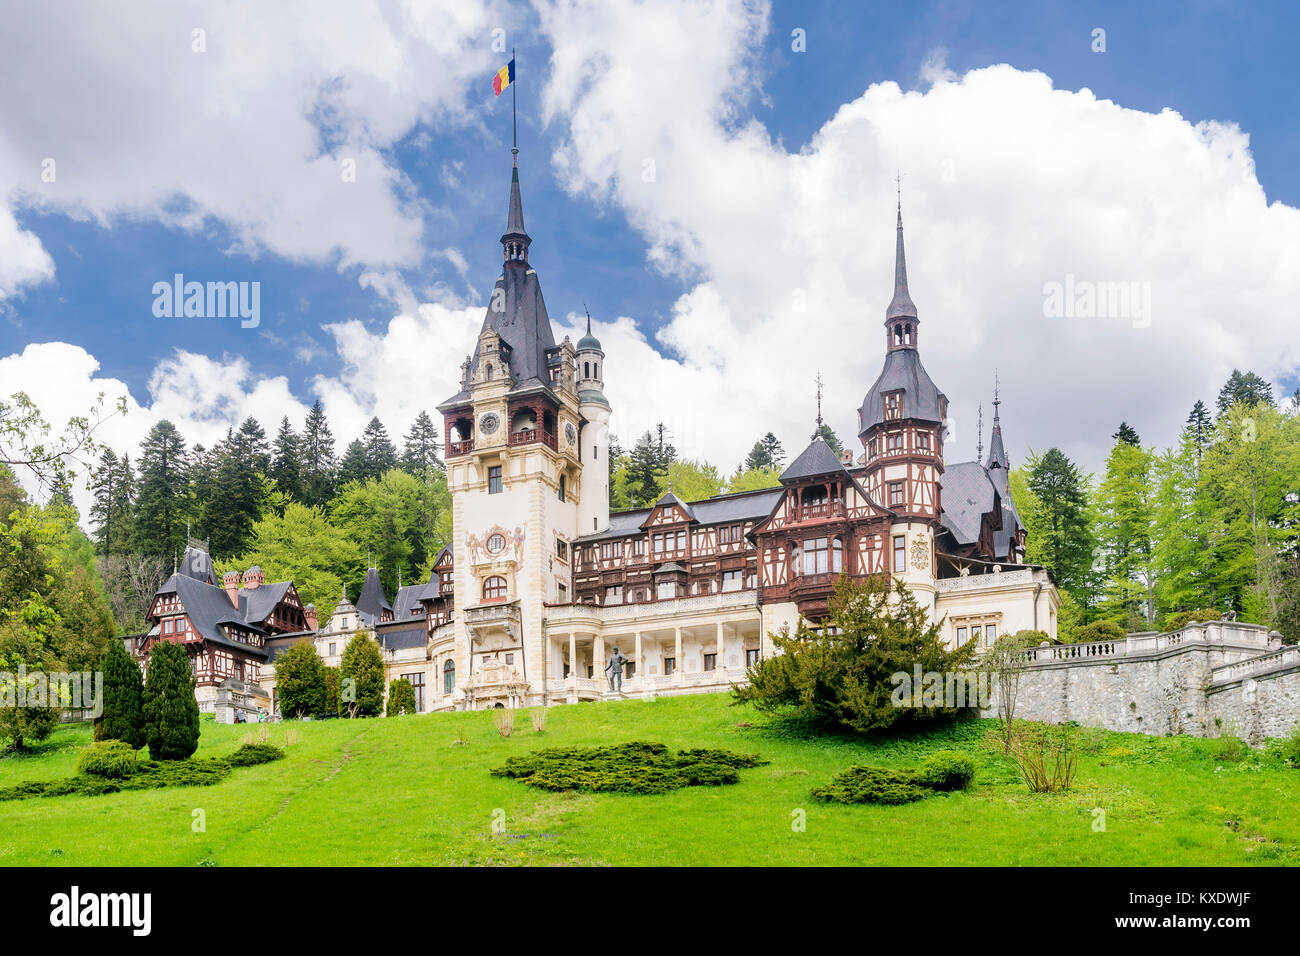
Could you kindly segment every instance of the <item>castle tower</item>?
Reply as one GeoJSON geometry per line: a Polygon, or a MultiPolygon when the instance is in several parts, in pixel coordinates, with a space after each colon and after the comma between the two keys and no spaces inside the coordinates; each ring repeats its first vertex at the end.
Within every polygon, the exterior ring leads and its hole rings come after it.
{"type": "Polygon", "coordinates": [[[448,483],[452,496],[455,581],[454,651],[448,652],[454,665],[454,707],[524,706],[541,700],[543,688],[543,625],[547,604],[569,604],[571,545],[579,530],[579,512],[587,487],[583,482],[579,438],[584,422],[575,375],[575,351],[568,338],[556,345],[536,271],[529,262],[531,240],[524,227],[516,149],[506,229],[500,239],[504,265],[493,289],[474,352],[462,365],[461,391],[438,406],[444,416],[448,483]]]}
{"type": "Polygon", "coordinates": [[[885,314],[886,348],[884,368],[859,409],[859,435],[865,451],[865,487],[875,502],[893,512],[886,562],[891,578],[904,580],[923,607],[934,608],[936,566],[934,536],[940,524],[944,426],[948,401],[933,383],[920,360],[918,349],[919,318],[908,288],[900,201],[898,210],[894,294],[885,314]]]}
{"type": "Polygon", "coordinates": [[[582,471],[578,534],[589,534],[606,530],[609,525],[609,470],[608,461],[611,409],[603,391],[603,372],[605,356],[600,343],[592,334],[590,316],[588,313],[586,334],[578,341],[575,358],[580,413],[585,423],[581,430],[581,457],[584,467],[582,471]]]}

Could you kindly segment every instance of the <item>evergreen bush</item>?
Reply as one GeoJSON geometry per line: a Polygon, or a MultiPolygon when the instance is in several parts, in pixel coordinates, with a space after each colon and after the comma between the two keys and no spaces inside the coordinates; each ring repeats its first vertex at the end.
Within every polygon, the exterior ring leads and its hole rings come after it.
{"type": "Polygon", "coordinates": [[[853,766],[834,776],[829,784],[812,790],[812,796],[820,801],[837,803],[899,805],[918,801],[928,796],[931,791],[917,782],[914,773],[910,771],[867,766],[853,766]]]}
{"type": "Polygon", "coordinates": [[[1218,621],[1222,619],[1222,612],[1214,609],[1202,609],[1174,613],[1167,618],[1163,628],[1163,632],[1171,632],[1179,630],[1193,622],[1201,622],[1218,621]]]}
{"type": "Polygon", "coordinates": [[[1099,620],[1075,628],[1069,638],[1069,643],[1080,644],[1101,641],[1123,641],[1127,636],[1123,627],[1113,621],[1105,620],[1099,620]]]}
{"type": "Polygon", "coordinates": [[[950,750],[942,750],[934,753],[923,759],[916,773],[916,782],[937,791],[949,791],[965,789],[970,785],[976,775],[977,763],[970,755],[950,750]]]}
{"type": "Polygon", "coordinates": [[[242,746],[232,754],[224,760],[233,767],[239,767],[250,766],[267,763],[283,758],[285,754],[281,748],[267,743],[250,743],[242,746]]]}
{"type": "Polygon", "coordinates": [[[675,754],[663,744],[638,741],[604,747],[586,748],[549,748],[507,759],[505,765],[491,771],[492,775],[516,779],[529,785],[551,791],[573,790],[646,794],[664,793],[687,786],[714,786],[738,783],[738,770],[766,764],[759,756],[722,750],[685,750],[675,754]]]}
{"type": "Polygon", "coordinates": [[[388,699],[386,707],[386,716],[396,716],[402,714],[414,714],[416,710],[414,687],[407,678],[403,677],[390,682],[388,699]]]}
{"type": "Polygon", "coordinates": [[[153,760],[182,760],[191,756],[198,747],[200,728],[194,681],[187,650],[183,645],[169,641],[159,641],[150,653],[143,698],[145,725],[145,739],[153,760]]]}
{"type": "Polygon", "coordinates": [[[140,764],[132,745],[123,740],[112,739],[94,742],[83,749],[77,760],[76,769],[77,774],[87,774],[99,777],[121,779],[140,771],[140,764]]]}
{"type": "Polygon", "coordinates": [[[94,741],[123,740],[133,749],[139,749],[145,742],[143,707],[143,682],[139,666],[127,653],[122,642],[114,638],[111,642],[101,664],[103,676],[103,709],[101,715],[94,723],[94,741]]]}

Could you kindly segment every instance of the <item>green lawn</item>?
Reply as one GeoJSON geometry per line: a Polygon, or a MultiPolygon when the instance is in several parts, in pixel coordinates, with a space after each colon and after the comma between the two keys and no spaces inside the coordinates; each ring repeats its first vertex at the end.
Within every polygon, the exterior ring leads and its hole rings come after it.
{"type": "MultiPolygon", "coordinates": [[[[1049,796],[1029,794],[1009,764],[980,744],[991,722],[974,722],[945,733],[873,744],[845,738],[806,740],[771,729],[750,709],[730,706],[727,694],[552,707],[542,736],[520,712],[511,739],[498,736],[491,713],[476,712],[381,719],[268,725],[269,740],[288,747],[286,760],[234,771],[227,781],[208,787],[0,802],[0,865],[103,865],[648,864],[1199,865],[1300,864],[1300,770],[1288,768],[1273,749],[1229,763],[1214,760],[1214,741],[1087,732],[1074,791],[1049,796]],[[637,739],[661,742],[673,748],[719,747],[760,754],[771,763],[743,771],[738,785],[688,788],[660,796],[548,794],[488,773],[508,756],[544,746],[593,745],[637,739]],[[958,748],[978,755],[981,771],[972,790],[898,807],[821,805],[808,792],[852,763],[912,767],[928,750],[958,748]],[[1105,809],[1105,832],[1094,832],[1094,808],[1105,809]],[[207,830],[194,833],[195,810],[202,810],[207,830]],[[806,814],[806,830],[794,830],[798,810],[806,814]],[[505,832],[493,834],[493,816],[504,821],[505,832]]],[[[89,727],[62,727],[36,754],[0,758],[0,784],[70,775],[89,727]]],[[[204,722],[200,755],[227,754],[264,728],[204,722]]]]}

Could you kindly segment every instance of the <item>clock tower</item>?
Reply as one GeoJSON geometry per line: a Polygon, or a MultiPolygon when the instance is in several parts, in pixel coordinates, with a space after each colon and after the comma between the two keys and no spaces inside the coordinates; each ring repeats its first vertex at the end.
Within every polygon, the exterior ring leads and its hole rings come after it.
{"type": "Polygon", "coordinates": [[[544,688],[544,624],[547,605],[570,603],[572,543],[579,532],[579,515],[591,512],[582,496],[592,491],[583,479],[582,433],[585,425],[575,368],[576,350],[567,337],[556,345],[536,272],[529,260],[531,240],[524,227],[516,149],[506,230],[502,236],[503,268],[495,283],[474,351],[461,366],[461,390],[438,407],[444,416],[448,483],[452,498],[456,608],[453,647],[441,652],[443,673],[454,672],[454,705],[460,708],[527,706],[541,701],[544,688]]]}

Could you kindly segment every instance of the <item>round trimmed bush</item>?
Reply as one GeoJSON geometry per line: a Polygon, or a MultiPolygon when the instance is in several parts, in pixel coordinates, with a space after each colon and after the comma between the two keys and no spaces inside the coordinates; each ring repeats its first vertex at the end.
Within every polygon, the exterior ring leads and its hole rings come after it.
{"type": "Polygon", "coordinates": [[[930,791],[916,782],[912,772],[865,766],[853,766],[836,775],[828,785],[813,789],[810,794],[816,799],[826,802],[898,805],[919,801],[929,795],[930,791]]]}
{"type": "Polygon", "coordinates": [[[226,759],[226,762],[235,767],[251,766],[270,762],[283,758],[285,754],[281,748],[267,743],[250,743],[242,746],[226,759]]]}
{"type": "Polygon", "coordinates": [[[951,791],[965,789],[970,785],[976,775],[977,763],[970,755],[950,750],[934,752],[923,759],[915,775],[917,783],[939,791],[951,791]]]}
{"type": "Polygon", "coordinates": [[[1123,641],[1127,636],[1123,627],[1116,622],[1105,620],[1100,620],[1076,628],[1069,637],[1069,643],[1079,644],[1103,641],[1123,641]]]}
{"type": "Polygon", "coordinates": [[[1214,609],[1197,610],[1178,612],[1170,616],[1166,621],[1163,628],[1164,632],[1178,631],[1192,622],[1203,623],[1210,621],[1218,621],[1222,619],[1222,612],[1214,609]]]}
{"type": "Polygon", "coordinates": [[[77,773],[112,779],[123,779],[141,770],[135,751],[130,744],[122,740],[103,740],[91,744],[84,748],[78,758],[76,769],[77,773]]]}

